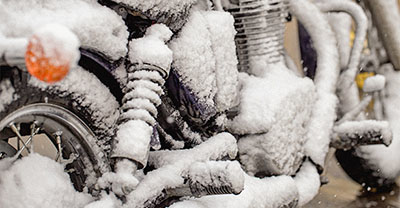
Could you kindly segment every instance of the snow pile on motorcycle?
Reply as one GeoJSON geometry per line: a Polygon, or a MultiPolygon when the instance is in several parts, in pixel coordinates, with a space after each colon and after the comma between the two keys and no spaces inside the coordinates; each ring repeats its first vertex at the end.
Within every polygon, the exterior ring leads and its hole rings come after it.
{"type": "Polygon", "coordinates": [[[124,23],[116,13],[107,8],[103,7],[94,1],[75,0],[61,1],[55,1],[47,0],[38,2],[34,1],[29,1],[20,0],[16,1],[0,1],[0,18],[2,21],[0,25],[0,32],[4,37],[11,38],[28,38],[38,29],[48,24],[59,24],[67,27],[77,36],[81,44],[85,48],[91,48],[100,52],[112,59],[116,60],[124,56],[127,52],[128,32],[124,23]]]}
{"type": "MultiPolygon", "coordinates": [[[[178,207],[199,207],[203,206],[216,207],[251,207],[264,206],[277,207],[283,204],[296,205],[300,195],[303,203],[314,196],[320,185],[319,176],[315,168],[310,162],[304,162],[300,168],[305,151],[303,145],[309,138],[308,125],[317,97],[316,89],[310,79],[297,77],[283,65],[269,66],[265,63],[258,63],[258,68],[269,67],[260,77],[237,72],[236,67],[237,61],[235,56],[233,19],[229,14],[220,12],[203,12],[193,11],[185,26],[175,38],[167,45],[172,49],[176,71],[197,98],[213,108],[206,112],[214,115],[241,103],[238,117],[231,121],[224,118],[217,120],[242,138],[237,146],[236,139],[230,134],[218,134],[197,146],[200,149],[209,151],[197,151],[195,156],[202,162],[212,159],[220,159],[219,154],[233,156],[239,150],[241,163],[248,173],[237,171],[239,176],[241,172],[245,177],[233,177],[237,185],[244,181],[245,190],[239,195],[212,196],[199,199],[191,199],[172,205],[178,207]],[[277,174],[288,174],[283,176],[260,178],[254,177],[277,174]],[[287,176],[297,174],[296,177],[287,176]],[[221,151],[211,155],[217,150],[221,151]]],[[[128,51],[127,46],[134,48],[135,44],[128,44],[128,33],[123,21],[116,14],[92,1],[69,0],[60,2],[46,1],[48,8],[36,7],[34,3],[22,1],[0,3],[0,17],[4,17],[6,24],[0,24],[0,31],[6,36],[12,37],[27,36],[39,25],[46,23],[50,19],[67,26],[76,34],[84,47],[93,48],[114,60],[124,57],[128,51]],[[34,21],[31,16],[37,17],[34,21]]],[[[64,89],[78,91],[94,103],[107,106],[105,110],[93,113],[95,118],[103,118],[100,114],[111,115],[110,118],[96,120],[96,125],[103,126],[105,130],[114,123],[119,114],[114,112],[119,104],[92,88],[86,83],[79,83],[80,76],[92,78],[84,69],[78,68],[60,84],[56,83],[50,87],[33,79],[29,81],[31,85],[45,90],[64,89]]],[[[127,205],[138,206],[135,202],[148,199],[146,195],[183,182],[182,172],[191,164],[190,155],[172,153],[173,162],[178,161],[176,165],[166,159],[161,159],[160,165],[168,166],[163,171],[168,174],[155,180],[160,183],[149,187],[139,184],[137,189],[127,196],[127,205]]],[[[162,1],[158,0],[148,1],[120,0],[126,4],[131,4],[146,11],[157,5],[164,5],[155,11],[164,12],[173,9],[181,10],[182,2],[190,4],[195,1],[162,1]]],[[[40,164],[49,162],[36,155],[32,155],[27,157],[0,173],[8,177],[20,176],[21,172],[20,166],[25,165],[24,161],[34,160],[40,164]]],[[[62,180],[67,194],[76,199],[70,204],[80,206],[93,200],[86,195],[71,192],[69,182],[62,180]]],[[[120,205],[113,194],[107,195],[103,193],[101,200],[88,205],[88,207],[105,206],[111,207],[120,205]]],[[[156,163],[159,155],[168,155],[168,151],[157,151],[150,155],[151,162],[156,163]]],[[[18,181],[10,181],[7,189],[17,191],[8,193],[12,195],[18,191],[18,181]]],[[[54,196],[54,200],[63,199],[63,195],[46,190],[41,197],[46,199],[45,193],[54,196]]],[[[60,167],[54,164],[55,168],[45,174],[56,175],[60,167]]],[[[12,197],[0,194],[0,202],[12,197]]],[[[226,165],[235,170],[236,161],[226,165]]],[[[147,182],[152,180],[141,174],[140,178],[147,182]]],[[[26,183],[25,189],[30,190],[32,183],[26,183]]],[[[108,148],[107,144],[100,143],[100,148],[108,148]]],[[[317,152],[317,156],[323,160],[324,155],[317,152]]],[[[332,107],[331,102],[327,102],[326,108],[332,107]]],[[[329,142],[321,141],[327,148],[329,142]]],[[[160,60],[162,64],[172,60],[160,60]]],[[[131,53],[130,58],[134,59],[136,55],[131,53]]],[[[4,165],[7,161],[1,161],[0,166],[4,165]]],[[[30,203],[28,199],[22,203],[30,203]]],[[[89,101],[88,107],[93,107],[89,101]]],[[[323,40],[331,37],[322,37],[323,40]]],[[[145,57],[137,62],[144,61],[145,57]]]]}

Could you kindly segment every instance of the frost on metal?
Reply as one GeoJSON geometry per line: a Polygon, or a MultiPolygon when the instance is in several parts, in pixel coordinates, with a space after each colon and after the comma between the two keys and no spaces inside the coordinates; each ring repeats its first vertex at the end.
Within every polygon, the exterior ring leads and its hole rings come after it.
{"type": "Polygon", "coordinates": [[[116,60],[124,56],[127,52],[127,42],[128,34],[126,26],[121,17],[109,9],[100,5],[94,1],[70,0],[59,1],[49,0],[39,0],[35,1],[17,0],[15,1],[4,1],[0,2],[0,19],[3,21],[0,25],[0,32],[7,38],[11,38],[30,37],[36,29],[50,23],[57,23],[65,26],[77,35],[82,45],[82,47],[97,50],[111,58],[116,60]]]}
{"type": "Polygon", "coordinates": [[[304,153],[303,145],[307,138],[307,128],[316,97],[314,85],[310,79],[297,77],[282,64],[270,65],[266,71],[264,77],[256,77],[243,74],[241,78],[242,86],[240,97],[239,115],[228,123],[228,128],[234,133],[245,136],[241,137],[238,142],[240,157],[244,169],[252,174],[284,174],[291,175],[295,173],[301,163],[304,153]]]}

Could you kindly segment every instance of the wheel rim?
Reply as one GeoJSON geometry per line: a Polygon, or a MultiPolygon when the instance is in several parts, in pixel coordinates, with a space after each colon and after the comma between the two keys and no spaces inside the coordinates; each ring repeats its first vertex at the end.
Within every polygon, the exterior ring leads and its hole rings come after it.
{"type": "Polygon", "coordinates": [[[32,146],[38,138],[39,134],[46,135],[46,137],[56,150],[56,158],[51,158],[62,163],[67,163],[66,170],[69,174],[74,185],[77,190],[82,191],[85,186],[91,187],[95,183],[95,179],[99,176],[99,165],[102,166],[102,161],[96,158],[99,150],[95,148],[96,144],[90,144],[90,141],[95,141],[96,136],[86,124],[77,116],[72,112],[61,106],[48,103],[37,103],[24,106],[12,112],[4,118],[0,120],[0,140],[6,141],[10,145],[11,137],[16,140],[17,145],[13,145],[19,155],[24,151],[32,152],[32,146]]]}

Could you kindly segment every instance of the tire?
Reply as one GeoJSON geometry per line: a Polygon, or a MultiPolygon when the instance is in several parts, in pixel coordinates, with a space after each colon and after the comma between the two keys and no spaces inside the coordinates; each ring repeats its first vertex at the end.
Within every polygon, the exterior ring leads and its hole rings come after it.
{"type": "Polygon", "coordinates": [[[92,191],[98,178],[105,172],[109,171],[110,167],[107,157],[110,149],[110,142],[118,115],[119,104],[107,88],[92,74],[79,67],[72,69],[70,73],[63,81],[49,85],[41,82],[32,77],[26,72],[14,68],[2,67],[0,71],[0,140],[8,142],[10,137],[16,137],[10,126],[11,123],[18,124],[22,136],[31,134],[30,128],[33,122],[42,129],[37,133],[45,135],[56,150],[60,149],[58,146],[56,133],[60,133],[62,157],[65,161],[72,156],[78,156],[70,163],[64,168],[69,174],[75,189],[79,191],[92,191]]]}
{"type": "Polygon", "coordinates": [[[347,151],[343,150],[336,150],[335,155],[339,163],[348,176],[353,180],[361,185],[362,185],[364,191],[377,193],[384,192],[388,192],[392,190],[395,185],[395,179],[386,178],[382,175],[380,170],[376,167],[368,162],[367,160],[363,158],[358,156],[356,149],[352,149],[347,151]]]}

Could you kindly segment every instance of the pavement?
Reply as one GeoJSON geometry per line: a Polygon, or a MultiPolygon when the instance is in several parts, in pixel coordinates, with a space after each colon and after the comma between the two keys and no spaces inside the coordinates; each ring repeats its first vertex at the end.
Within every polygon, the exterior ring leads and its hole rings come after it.
{"type": "Polygon", "coordinates": [[[321,187],[319,194],[308,204],[302,208],[347,208],[400,208],[400,198],[399,187],[397,187],[392,191],[388,193],[378,194],[366,194],[361,192],[362,188],[360,185],[350,179],[344,172],[334,157],[332,151],[328,157],[328,161],[326,173],[323,174],[329,179],[329,183],[321,187]]]}

